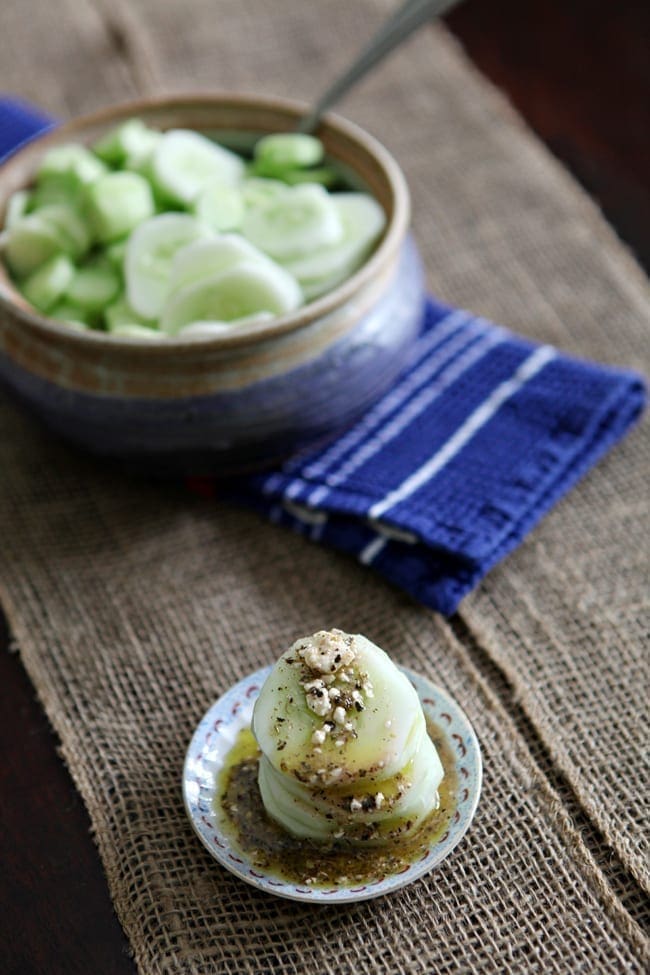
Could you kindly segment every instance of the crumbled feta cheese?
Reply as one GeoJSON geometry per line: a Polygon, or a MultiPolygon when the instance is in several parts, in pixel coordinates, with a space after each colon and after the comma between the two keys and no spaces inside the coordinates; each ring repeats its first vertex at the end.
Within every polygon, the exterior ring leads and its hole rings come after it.
{"type": "Polygon", "coordinates": [[[375,808],[380,809],[384,802],[385,798],[382,792],[377,792],[375,795],[375,808]]]}
{"type": "Polygon", "coordinates": [[[307,704],[312,711],[319,716],[324,717],[330,713],[332,707],[329,690],[321,679],[319,678],[306,682],[302,685],[305,691],[307,704]]]}
{"type": "Polygon", "coordinates": [[[350,812],[354,812],[358,811],[362,809],[362,802],[355,798],[352,798],[350,802],[350,812]]]}
{"type": "Polygon", "coordinates": [[[345,744],[345,740],[343,739],[336,739],[335,742],[336,747],[343,747],[345,744]]]}
{"type": "Polygon", "coordinates": [[[333,673],[350,664],[354,660],[356,655],[352,645],[352,638],[340,631],[335,629],[331,631],[321,630],[309,637],[296,641],[290,650],[296,653],[313,672],[324,674],[333,673]]]}
{"type": "Polygon", "coordinates": [[[331,707],[328,694],[324,693],[320,696],[312,693],[306,693],[306,700],[309,707],[314,713],[320,717],[324,717],[329,714],[331,707]]]}
{"type": "Polygon", "coordinates": [[[311,739],[312,743],[316,745],[320,745],[324,743],[326,739],[327,733],[324,728],[314,730],[311,739]]]}
{"type": "Polygon", "coordinates": [[[345,709],[341,706],[337,706],[334,710],[332,716],[336,724],[343,725],[346,720],[346,714],[345,709]]]}

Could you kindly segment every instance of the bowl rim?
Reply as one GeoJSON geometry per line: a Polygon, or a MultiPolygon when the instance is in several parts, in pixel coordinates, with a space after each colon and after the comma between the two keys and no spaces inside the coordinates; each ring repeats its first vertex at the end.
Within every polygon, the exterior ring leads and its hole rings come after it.
{"type": "MultiPolygon", "coordinates": [[[[357,124],[335,113],[328,112],[323,116],[322,124],[360,146],[379,166],[391,194],[392,211],[379,244],[364,264],[349,278],[331,291],[291,313],[273,318],[270,322],[252,323],[231,334],[208,336],[166,336],[160,341],[112,335],[99,331],[77,331],[39,313],[29,305],[15,287],[4,265],[0,260],[0,307],[16,315],[35,332],[44,337],[61,338],[68,345],[90,348],[146,350],[149,355],[164,355],[166,351],[238,348],[273,339],[304,328],[335,311],[373,280],[377,272],[396,255],[408,230],[411,213],[410,195],[406,178],[394,157],[379,140],[357,124]]],[[[123,118],[166,108],[223,106],[227,105],[283,111],[298,120],[310,109],[306,101],[285,97],[223,90],[154,96],[123,101],[74,118],[36,136],[9,156],[0,166],[0,171],[15,164],[18,159],[36,148],[45,151],[50,143],[58,144],[67,137],[79,137],[86,128],[118,121],[123,118]]]]}

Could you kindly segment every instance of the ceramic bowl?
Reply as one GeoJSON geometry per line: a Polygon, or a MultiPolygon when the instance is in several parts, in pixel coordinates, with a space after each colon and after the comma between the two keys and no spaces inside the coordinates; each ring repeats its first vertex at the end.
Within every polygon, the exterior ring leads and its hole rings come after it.
{"type": "MultiPolygon", "coordinates": [[[[387,389],[399,371],[422,321],[423,285],[419,256],[408,234],[410,211],[408,187],[397,163],[377,141],[355,125],[330,115],[318,131],[328,153],[356,184],[375,195],[387,213],[387,228],[378,246],[362,268],[338,288],[292,314],[238,330],[236,334],[205,338],[177,338],[158,343],[116,337],[100,332],[75,332],[35,312],[14,288],[5,270],[0,267],[0,377],[56,432],[81,447],[152,469],[189,473],[229,473],[250,466],[266,466],[297,448],[343,429],[387,389]]],[[[29,143],[0,167],[0,221],[10,193],[30,183],[41,156],[54,145],[72,141],[90,143],[122,120],[136,115],[155,128],[191,128],[234,145],[250,145],[259,134],[293,129],[306,106],[291,101],[247,95],[217,94],[129,102],[73,121],[29,143]]]]}

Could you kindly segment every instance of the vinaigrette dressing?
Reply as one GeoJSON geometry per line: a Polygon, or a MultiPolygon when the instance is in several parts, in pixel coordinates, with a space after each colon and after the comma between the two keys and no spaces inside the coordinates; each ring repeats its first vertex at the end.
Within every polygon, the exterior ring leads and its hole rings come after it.
{"type": "Polygon", "coordinates": [[[260,795],[257,781],[260,750],[250,729],[243,729],[239,734],[219,774],[215,796],[215,807],[222,829],[246,854],[257,868],[273,873],[279,879],[316,888],[367,884],[387,875],[401,871],[424,856],[432,844],[444,834],[456,809],[458,789],[458,781],[454,755],[439,726],[427,720],[427,731],[439,755],[445,774],[439,789],[439,803],[413,835],[391,839],[382,845],[355,845],[345,841],[321,843],[293,837],[267,815],[260,795]]]}

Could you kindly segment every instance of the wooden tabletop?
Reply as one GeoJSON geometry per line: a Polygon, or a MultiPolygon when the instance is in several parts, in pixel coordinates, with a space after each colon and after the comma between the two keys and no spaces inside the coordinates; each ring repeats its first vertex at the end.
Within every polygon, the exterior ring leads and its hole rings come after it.
{"type": "MultiPolygon", "coordinates": [[[[650,25],[650,6],[634,0],[608,4],[585,0],[530,0],[525,5],[513,0],[493,0],[488,4],[469,0],[447,19],[477,65],[504,90],[531,126],[598,201],[612,224],[646,267],[650,266],[650,229],[649,144],[650,68],[646,48],[650,25]]],[[[0,859],[3,870],[0,942],[3,946],[2,971],[8,975],[89,975],[133,975],[135,970],[126,941],[112,907],[86,811],[56,750],[57,744],[16,654],[10,653],[11,638],[0,617],[0,686],[3,690],[0,717],[0,761],[2,816],[0,859]]]]}

